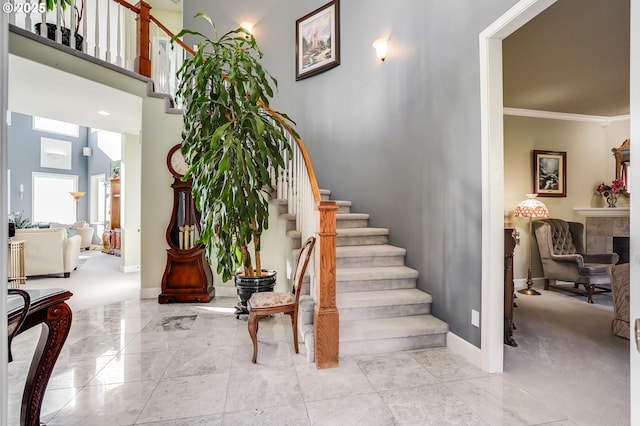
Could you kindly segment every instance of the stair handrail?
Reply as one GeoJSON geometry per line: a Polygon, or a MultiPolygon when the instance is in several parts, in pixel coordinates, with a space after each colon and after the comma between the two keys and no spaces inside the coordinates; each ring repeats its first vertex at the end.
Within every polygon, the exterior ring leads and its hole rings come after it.
{"type": "MultiPolygon", "coordinates": [[[[292,157],[285,161],[285,169],[276,178],[278,197],[288,199],[288,212],[296,215],[297,227],[301,232],[301,242],[313,234],[317,234],[318,243],[315,252],[314,267],[308,269],[315,270],[311,274],[311,294],[315,301],[314,312],[314,338],[315,360],[317,368],[332,368],[338,366],[339,350],[339,316],[336,303],[336,215],[338,208],[335,201],[323,200],[312,163],[304,142],[298,135],[287,119],[267,105],[262,100],[258,100],[258,105],[264,109],[272,118],[280,123],[294,142],[292,157]],[[304,206],[312,202],[316,214],[309,215],[304,206]],[[310,187],[312,200],[307,200],[305,187],[310,187]],[[301,186],[298,177],[306,182],[301,186]]],[[[187,53],[193,56],[197,52],[185,45],[181,45],[187,53]]]]}
{"type": "MultiPolygon", "coordinates": [[[[315,301],[314,313],[315,355],[316,363],[319,368],[334,367],[338,365],[338,315],[335,292],[336,288],[336,213],[338,209],[336,202],[322,199],[313,166],[305,144],[287,119],[259,100],[259,105],[275,120],[281,124],[288,134],[294,153],[287,162],[287,167],[279,177],[281,192],[289,202],[289,213],[294,213],[304,239],[312,234],[317,234],[318,242],[315,249],[315,283],[311,293],[315,301]],[[317,212],[312,215],[309,210],[317,212]]],[[[125,0],[111,0],[135,14],[137,40],[133,71],[146,77],[151,77],[150,37],[150,23],[154,23],[162,31],[174,40],[174,35],[169,29],[150,13],[151,6],[143,0],[134,5],[125,0]]],[[[93,48],[95,57],[111,63],[110,41],[110,2],[107,2],[106,25],[107,36],[105,58],[102,58],[98,44],[99,12],[96,0],[95,44],[93,48]]],[[[121,55],[122,44],[120,38],[124,32],[121,26],[121,14],[119,8],[116,14],[117,24],[117,50],[116,65],[128,68],[129,55],[123,61],[121,55]]],[[[87,38],[87,23],[86,18],[83,23],[83,50],[88,53],[87,38]]],[[[194,55],[195,51],[178,38],[174,41],[187,53],[194,55]]],[[[57,13],[56,22],[58,28],[56,36],[57,41],[61,43],[60,28],[60,13],[57,13]]],[[[24,28],[31,31],[31,15],[27,14],[24,21],[24,28]]],[[[15,13],[10,13],[10,23],[15,26],[15,13]]],[[[46,14],[41,14],[42,28],[46,22],[46,14]]],[[[15,0],[8,0],[13,5],[15,0]]],[[[72,0],[72,7],[77,0],[72,0]]]]}

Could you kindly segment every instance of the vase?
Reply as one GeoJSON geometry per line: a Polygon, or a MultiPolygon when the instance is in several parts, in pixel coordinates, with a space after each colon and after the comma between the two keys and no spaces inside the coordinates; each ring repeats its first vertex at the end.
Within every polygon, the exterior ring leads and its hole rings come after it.
{"type": "Polygon", "coordinates": [[[610,194],[606,196],[606,199],[608,204],[608,208],[615,208],[616,206],[617,198],[618,198],[617,194],[611,193],[610,194]]]}

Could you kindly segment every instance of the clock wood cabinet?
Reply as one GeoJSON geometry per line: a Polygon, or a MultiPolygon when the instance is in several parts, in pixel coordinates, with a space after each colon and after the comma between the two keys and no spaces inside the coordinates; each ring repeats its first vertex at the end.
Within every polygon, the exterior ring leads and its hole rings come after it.
{"type": "Polygon", "coordinates": [[[169,224],[166,230],[166,240],[168,244],[166,267],[162,279],[162,292],[158,299],[159,303],[182,302],[209,302],[215,293],[211,268],[205,257],[205,247],[197,241],[200,231],[199,215],[195,206],[195,201],[191,193],[191,180],[185,181],[175,177],[172,186],[174,197],[172,213],[169,224]]]}

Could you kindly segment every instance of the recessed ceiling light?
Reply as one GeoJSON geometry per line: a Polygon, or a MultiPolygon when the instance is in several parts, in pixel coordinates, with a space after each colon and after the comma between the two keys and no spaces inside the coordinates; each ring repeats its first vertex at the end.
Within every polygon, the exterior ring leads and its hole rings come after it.
{"type": "Polygon", "coordinates": [[[109,116],[110,114],[109,112],[105,111],[98,111],[97,113],[104,116],[109,116]]]}

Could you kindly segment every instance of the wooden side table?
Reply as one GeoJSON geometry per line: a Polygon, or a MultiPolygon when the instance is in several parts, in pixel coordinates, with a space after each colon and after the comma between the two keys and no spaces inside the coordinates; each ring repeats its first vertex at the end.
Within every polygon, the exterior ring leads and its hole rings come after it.
{"type": "Polygon", "coordinates": [[[514,287],[513,276],[513,262],[514,250],[517,242],[514,236],[514,228],[505,228],[504,231],[504,314],[504,343],[511,346],[518,346],[512,335],[515,327],[513,324],[514,287]]]}
{"type": "Polygon", "coordinates": [[[20,285],[26,284],[25,267],[25,241],[19,240],[10,240],[8,244],[9,259],[8,268],[8,276],[9,288],[19,288],[20,285]]]}

